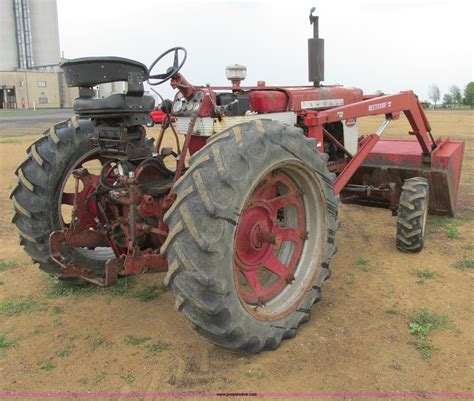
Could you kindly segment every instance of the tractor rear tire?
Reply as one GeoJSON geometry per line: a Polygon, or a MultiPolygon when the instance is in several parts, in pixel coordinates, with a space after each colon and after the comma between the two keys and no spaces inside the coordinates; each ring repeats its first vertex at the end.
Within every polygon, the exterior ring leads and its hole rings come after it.
{"type": "Polygon", "coordinates": [[[205,146],[190,159],[190,168],[174,187],[178,197],[164,217],[169,227],[169,234],[160,251],[167,257],[169,268],[165,281],[175,293],[176,308],[184,314],[193,328],[208,341],[231,351],[254,353],[277,349],[283,339],[294,337],[300,324],[309,320],[311,306],[321,299],[321,285],[330,276],[329,262],[336,250],[335,233],[338,226],[337,214],[339,199],[332,188],[335,175],[327,170],[327,155],[315,151],[315,141],[305,137],[302,130],[269,120],[257,120],[228,129],[212,137],[205,146]],[[240,267],[244,256],[250,259],[255,255],[265,255],[265,260],[276,261],[270,269],[240,267]],[[267,204],[273,205],[271,216],[279,216],[268,223],[272,230],[286,230],[279,245],[267,230],[267,236],[260,233],[266,223],[267,204]],[[275,256],[295,268],[294,274],[287,274],[285,269],[274,275],[272,269],[280,265],[275,256]],[[267,238],[265,244],[250,239],[257,227],[259,238],[267,238]],[[259,213],[264,217],[248,232],[244,223],[252,226],[259,213]],[[270,201],[252,201],[267,192],[270,201]],[[248,277],[266,276],[268,288],[263,288],[265,277],[245,280],[248,277]],[[293,199],[278,203],[277,199],[293,199]],[[293,206],[281,206],[287,201],[293,206]],[[296,239],[288,240],[290,234],[296,239]]]}
{"type": "MultiPolygon", "coordinates": [[[[39,264],[40,269],[56,277],[60,272],[60,268],[51,258],[49,248],[49,237],[52,231],[64,229],[60,208],[64,185],[72,170],[88,156],[97,153],[99,149],[92,144],[92,138],[95,132],[94,126],[89,119],[72,119],[59,123],[49,129],[27,149],[28,158],[18,166],[15,172],[18,184],[13,190],[10,196],[13,202],[15,213],[12,222],[16,225],[20,235],[20,242],[34,261],[39,264]]],[[[97,275],[101,276],[105,275],[105,263],[109,252],[105,248],[101,251],[91,251],[63,246],[62,253],[68,260],[82,264],[95,271],[97,275]]],[[[71,278],[70,282],[79,282],[71,278]]]]}
{"type": "Polygon", "coordinates": [[[397,227],[396,246],[400,251],[409,253],[420,252],[424,245],[426,224],[428,212],[429,198],[429,185],[427,179],[420,177],[414,177],[404,181],[400,197],[397,222],[397,227]]]}

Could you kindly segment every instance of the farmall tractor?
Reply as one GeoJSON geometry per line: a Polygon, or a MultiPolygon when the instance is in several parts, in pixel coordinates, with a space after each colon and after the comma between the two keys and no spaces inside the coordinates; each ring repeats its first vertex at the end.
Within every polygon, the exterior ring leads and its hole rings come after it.
{"type": "Polygon", "coordinates": [[[330,277],[329,262],[336,251],[335,238],[339,224],[338,209],[340,201],[389,208],[396,217],[396,245],[402,252],[418,252],[423,248],[427,213],[454,215],[464,147],[463,142],[433,138],[429,124],[416,95],[411,91],[385,96],[366,95],[359,89],[324,85],[324,41],[318,37],[318,19],[310,13],[315,36],[308,40],[310,86],[242,86],[246,68],[234,64],[226,70],[231,87],[194,86],[180,73],[188,54],[182,46],[170,49],[158,57],[149,68],[139,62],[116,57],[82,58],[65,62],[62,66],[68,87],[79,87],[79,95],[74,104],[75,116],[52,127],[28,148],[28,157],[16,170],[18,184],[11,196],[15,210],[14,222],[20,232],[21,244],[42,270],[63,280],[92,283],[104,287],[113,286],[121,276],[150,272],[166,272],[165,282],[173,291],[177,306],[195,330],[208,341],[230,350],[253,353],[276,349],[283,339],[295,337],[299,324],[308,321],[312,305],[320,299],[322,283],[330,277]],[[145,81],[153,87],[168,81],[177,92],[173,101],[162,99],[161,110],[166,114],[157,143],[145,135],[155,104],[154,98],[143,94],[145,81]],[[387,124],[399,117],[403,112],[411,125],[413,139],[383,140],[379,138],[387,124]],[[364,137],[358,134],[358,118],[384,114],[385,121],[377,132],[364,137]],[[103,98],[94,98],[96,85],[120,81],[127,82],[128,91],[103,98]],[[173,65],[163,73],[152,72],[166,54],[173,58],[173,65]],[[163,147],[166,134],[176,138],[176,149],[163,147]],[[87,169],[93,161],[99,168],[87,169]]]}

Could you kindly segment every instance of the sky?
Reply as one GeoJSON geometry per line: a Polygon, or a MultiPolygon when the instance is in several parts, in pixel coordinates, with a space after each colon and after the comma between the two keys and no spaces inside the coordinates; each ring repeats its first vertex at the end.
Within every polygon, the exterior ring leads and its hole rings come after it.
{"type": "MultiPolygon", "coordinates": [[[[236,63],[247,66],[247,78],[243,84],[255,85],[258,80],[265,80],[268,85],[304,85],[308,83],[307,60],[307,39],[313,35],[308,16],[311,7],[316,5],[316,14],[320,16],[320,37],[325,38],[325,84],[340,84],[362,88],[366,94],[379,90],[390,93],[413,89],[422,100],[427,99],[429,86],[436,83],[445,94],[453,84],[463,89],[468,82],[474,80],[474,51],[473,30],[474,0],[262,0],[258,1],[232,0],[201,1],[197,0],[58,0],[58,6],[61,49],[66,58],[93,56],[119,56],[134,59],[148,65],[160,54],[170,47],[183,46],[188,50],[188,58],[182,72],[191,83],[198,85],[226,85],[225,66],[236,63]]],[[[166,84],[158,89],[169,98],[172,91],[166,84]]],[[[164,62],[157,73],[165,71],[169,63],[164,62]]]]}

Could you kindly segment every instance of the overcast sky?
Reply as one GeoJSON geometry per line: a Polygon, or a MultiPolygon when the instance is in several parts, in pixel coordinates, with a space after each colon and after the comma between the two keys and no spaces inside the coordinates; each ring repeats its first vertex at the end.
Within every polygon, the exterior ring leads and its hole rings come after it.
{"type": "MultiPolygon", "coordinates": [[[[425,100],[429,85],[435,83],[439,85],[443,94],[454,83],[463,89],[467,82],[474,80],[473,30],[474,0],[264,0],[256,1],[234,0],[207,1],[155,0],[58,0],[59,21],[61,48],[67,58],[91,56],[120,56],[135,59],[148,65],[163,51],[178,44],[188,50],[188,60],[182,71],[189,81],[195,84],[226,84],[225,65],[237,63],[246,65],[248,70],[246,85],[253,85],[259,80],[264,80],[270,85],[294,85],[307,83],[307,38],[313,36],[308,17],[310,8],[315,5],[320,16],[320,36],[326,40],[326,83],[360,87],[367,93],[379,90],[389,93],[413,89],[425,100]]],[[[169,95],[170,91],[165,88],[164,93],[169,95]]]]}

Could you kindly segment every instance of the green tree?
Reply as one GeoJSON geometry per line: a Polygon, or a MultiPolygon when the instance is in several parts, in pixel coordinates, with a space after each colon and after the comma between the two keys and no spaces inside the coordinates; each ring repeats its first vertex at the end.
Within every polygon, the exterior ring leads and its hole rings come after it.
{"type": "Polygon", "coordinates": [[[452,95],[447,93],[448,94],[444,94],[443,99],[443,106],[448,107],[454,103],[452,95]]]}
{"type": "Polygon", "coordinates": [[[474,108],[474,82],[472,81],[468,83],[464,91],[464,96],[463,103],[466,105],[472,107],[470,108],[474,108]]]}
{"type": "Polygon", "coordinates": [[[461,103],[462,101],[462,96],[461,91],[459,87],[455,85],[452,85],[449,90],[452,99],[452,103],[456,104],[457,105],[461,103]]]}

